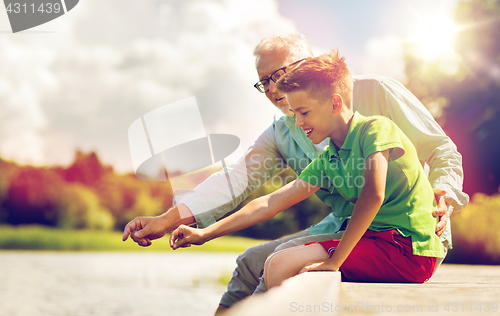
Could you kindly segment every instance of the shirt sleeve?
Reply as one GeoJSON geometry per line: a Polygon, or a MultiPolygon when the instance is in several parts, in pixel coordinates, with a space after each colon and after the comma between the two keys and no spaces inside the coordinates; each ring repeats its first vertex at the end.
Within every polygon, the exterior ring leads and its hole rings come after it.
{"type": "Polygon", "coordinates": [[[405,152],[404,147],[401,140],[400,133],[396,125],[392,122],[382,117],[378,117],[376,118],[369,118],[362,128],[363,137],[361,139],[361,147],[363,151],[363,157],[365,160],[372,154],[376,152],[381,152],[389,149],[389,161],[393,161],[401,157],[405,152]]]}
{"type": "Polygon", "coordinates": [[[399,82],[391,78],[379,76],[360,76],[355,83],[355,94],[354,99],[358,98],[360,104],[367,102],[371,108],[360,112],[364,115],[380,114],[390,118],[406,135],[412,142],[416,148],[419,160],[426,163],[429,167],[429,174],[428,178],[433,188],[446,190],[445,201],[456,211],[463,209],[468,204],[469,196],[462,191],[463,185],[462,157],[454,143],[444,132],[421,102],[407,89],[399,82]]]}
{"type": "Polygon", "coordinates": [[[212,224],[237,207],[244,199],[274,176],[283,170],[288,166],[284,163],[276,163],[283,160],[277,146],[273,126],[271,126],[262,133],[254,144],[248,150],[244,156],[235,163],[227,166],[227,171],[234,194],[235,200],[228,189],[228,181],[226,173],[222,170],[212,175],[192,190],[182,190],[182,195],[178,201],[179,204],[183,203],[190,209],[194,216],[198,227],[203,228],[212,224]]]}

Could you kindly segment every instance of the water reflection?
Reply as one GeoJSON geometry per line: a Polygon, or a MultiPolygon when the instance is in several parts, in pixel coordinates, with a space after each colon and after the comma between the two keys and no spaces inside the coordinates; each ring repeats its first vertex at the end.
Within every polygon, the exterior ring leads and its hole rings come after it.
{"type": "Polygon", "coordinates": [[[90,253],[10,252],[0,252],[0,315],[27,315],[31,316],[44,315],[173,315],[212,315],[220,298],[226,287],[216,281],[222,276],[230,274],[234,268],[237,254],[217,253],[90,253]]]}

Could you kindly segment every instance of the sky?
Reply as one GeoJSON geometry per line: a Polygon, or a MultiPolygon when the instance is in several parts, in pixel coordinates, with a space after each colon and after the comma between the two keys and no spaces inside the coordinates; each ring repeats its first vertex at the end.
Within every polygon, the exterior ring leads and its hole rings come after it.
{"type": "MultiPolygon", "coordinates": [[[[345,58],[353,74],[373,73],[390,76],[405,83],[402,43],[409,40],[419,41],[422,50],[440,46],[427,43],[432,36],[422,32],[438,33],[443,21],[451,19],[457,1],[363,0],[340,1],[261,0],[248,1],[234,0],[162,0],[81,0],[74,9],[56,20],[13,35],[5,9],[0,9],[0,157],[23,164],[67,166],[73,161],[75,150],[96,151],[103,162],[112,166],[119,172],[131,172],[133,168],[128,140],[128,128],[136,120],[147,113],[170,103],[195,96],[206,134],[223,133],[237,136],[241,142],[237,150],[226,159],[228,163],[235,161],[280,114],[265,97],[252,87],[258,79],[254,66],[253,48],[265,37],[286,32],[304,33],[316,55],[337,48],[345,58]]],[[[172,126],[179,126],[179,119],[172,117],[172,126]]],[[[183,131],[175,129],[171,137],[183,131]]],[[[435,51],[429,57],[437,56],[435,51]]]]}

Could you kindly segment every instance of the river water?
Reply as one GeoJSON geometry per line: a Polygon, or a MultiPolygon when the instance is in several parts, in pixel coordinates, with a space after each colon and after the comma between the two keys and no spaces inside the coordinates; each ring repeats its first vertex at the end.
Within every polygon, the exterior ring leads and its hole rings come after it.
{"type": "Polygon", "coordinates": [[[131,315],[135,316],[174,315],[198,316],[213,314],[226,287],[216,280],[222,276],[230,275],[235,266],[236,253],[210,253],[178,252],[174,253],[70,252],[0,252],[0,315],[18,315],[27,316],[48,315],[52,316],[65,315],[131,315]]]}

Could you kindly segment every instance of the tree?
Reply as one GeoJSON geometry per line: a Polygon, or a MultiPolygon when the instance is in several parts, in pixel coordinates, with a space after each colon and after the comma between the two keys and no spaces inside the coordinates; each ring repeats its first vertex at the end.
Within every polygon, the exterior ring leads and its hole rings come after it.
{"type": "Polygon", "coordinates": [[[64,206],[61,199],[65,187],[65,183],[55,172],[46,169],[31,167],[20,167],[15,177],[10,183],[6,193],[6,200],[2,203],[2,207],[7,216],[5,220],[11,224],[39,224],[53,226],[57,225],[59,214],[64,211],[64,206]]]}
{"type": "Polygon", "coordinates": [[[75,155],[74,161],[70,167],[65,171],[65,179],[70,182],[78,182],[83,184],[87,186],[91,186],[96,187],[100,180],[107,174],[113,174],[113,168],[109,166],[104,166],[99,159],[95,152],[91,152],[86,154],[78,150],[75,155]]]}
{"type": "Polygon", "coordinates": [[[498,135],[500,135],[500,126],[497,122],[500,109],[500,40],[500,0],[471,0],[458,3],[455,14],[455,21],[463,27],[457,34],[455,50],[459,58],[458,68],[450,72],[446,60],[437,61],[430,63],[415,55],[411,45],[406,46],[405,68],[408,88],[428,107],[438,107],[444,114],[437,118],[443,128],[457,145],[459,151],[463,156],[464,176],[465,174],[464,191],[469,193],[480,192],[491,194],[497,192],[500,182],[500,146],[498,146],[498,135]]]}

